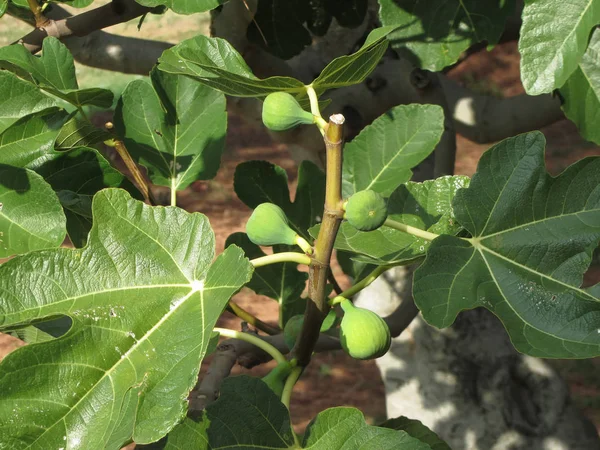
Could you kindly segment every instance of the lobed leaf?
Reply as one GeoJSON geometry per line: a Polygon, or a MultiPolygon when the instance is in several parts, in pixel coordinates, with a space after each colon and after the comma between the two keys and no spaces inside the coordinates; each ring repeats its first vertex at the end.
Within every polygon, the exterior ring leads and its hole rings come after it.
{"type": "Polygon", "coordinates": [[[32,55],[23,45],[15,44],[0,48],[0,67],[7,69],[28,80],[35,82],[42,89],[78,107],[85,105],[92,105],[108,109],[113,103],[113,95],[110,90],[98,88],[79,89],[76,77],[73,58],[67,47],[56,38],[50,36],[43,40],[41,57],[32,55]]]}
{"type": "Polygon", "coordinates": [[[526,92],[531,95],[537,95],[550,92],[554,89],[562,87],[577,68],[580,61],[586,50],[591,31],[594,26],[600,23],[600,3],[596,0],[574,0],[567,2],[559,0],[527,0],[525,4],[522,15],[523,24],[520,31],[519,50],[521,57],[521,78],[526,92]]]}
{"type": "Polygon", "coordinates": [[[69,150],[81,147],[89,147],[100,142],[110,139],[111,135],[106,131],[93,125],[89,121],[82,120],[73,115],[61,128],[56,138],[54,149],[60,151],[69,150]]]}
{"type": "Polygon", "coordinates": [[[476,43],[484,41],[491,45],[497,43],[504,30],[506,18],[514,12],[515,4],[514,0],[403,0],[379,0],[380,7],[379,16],[383,25],[396,27],[397,29],[389,38],[394,49],[399,50],[406,48],[416,56],[416,62],[421,68],[433,71],[439,71],[456,62],[464,51],[476,43]]]}
{"type": "Polygon", "coordinates": [[[151,85],[143,80],[135,80],[128,85],[119,101],[115,115],[115,127],[118,134],[123,136],[128,150],[135,159],[148,168],[149,176],[153,183],[169,187],[173,190],[182,190],[196,180],[214,178],[219,167],[221,155],[223,151],[227,121],[224,95],[188,78],[154,70],[151,73],[151,85]]]}
{"type": "Polygon", "coordinates": [[[400,185],[410,180],[412,173],[410,169],[418,165],[432,152],[439,141],[444,130],[442,109],[435,105],[413,105],[398,105],[378,118],[371,124],[363,129],[353,141],[345,145],[342,187],[344,197],[348,197],[361,190],[374,190],[386,198],[400,185]]]}
{"type": "Polygon", "coordinates": [[[562,106],[566,116],[576,124],[582,136],[588,140],[600,144],[600,110],[600,29],[596,28],[593,34],[586,52],[583,56],[577,68],[560,89],[561,93],[565,100],[562,106]]]}
{"type": "Polygon", "coordinates": [[[52,189],[42,178],[31,170],[0,164],[0,258],[5,258],[12,255],[25,253],[35,250],[57,247],[61,245],[66,235],[65,224],[65,217],[58,199],[52,189]]]}
{"type": "Polygon", "coordinates": [[[93,203],[94,224],[85,249],[63,249],[35,252],[10,260],[0,266],[0,330],[17,328],[45,318],[68,315],[74,323],[66,335],[50,341],[23,347],[7,356],[0,364],[0,423],[3,444],[11,449],[60,448],[86,449],[117,448],[132,440],[140,444],[155,442],[172,429],[185,415],[187,407],[186,397],[196,382],[201,361],[206,353],[215,323],[231,296],[250,279],[252,268],[240,249],[231,246],[214,261],[214,235],[205,216],[197,213],[190,214],[176,207],[151,207],[133,199],[122,189],[106,189],[95,195],[93,203]]]}
{"type": "Polygon", "coordinates": [[[434,240],[429,249],[425,261],[415,273],[413,292],[416,303],[428,322],[439,327],[449,326],[455,319],[459,311],[484,306],[498,316],[508,331],[514,345],[519,351],[533,356],[559,358],[580,358],[600,355],[600,301],[598,287],[585,289],[579,287],[600,238],[600,158],[586,158],[572,165],[556,178],[549,176],[544,167],[544,136],[537,131],[505,140],[494,146],[483,155],[469,187],[458,192],[453,203],[456,220],[472,234],[471,240],[442,235],[434,240]]]}

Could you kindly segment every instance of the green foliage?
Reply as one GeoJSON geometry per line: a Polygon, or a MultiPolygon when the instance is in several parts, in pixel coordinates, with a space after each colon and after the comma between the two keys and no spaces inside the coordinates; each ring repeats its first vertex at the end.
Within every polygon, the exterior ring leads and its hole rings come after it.
{"type": "Polygon", "coordinates": [[[467,240],[449,236],[442,236],[434,240],[427,252],[426,260],[415,273],[413,292],[416,303],[428,322],[439,327],[450,326],[460,310],[483,306],[499,317],[510,334],[512,342],[518,350],[533,356],[558,358],[591,357],[600,355],[600,322],[598,318],[600,295],[598,286],[585,289],[579,287],[600,238],[600,158],[586,158],[572,165],[556,178],[549,177],[544,166],[544,137],[538,131],[503,140],[483,154],[469,188],[458,192],[453,202],[455,218],[474,238],[467,240]]]}
{"type": "Polygon", "coordinates": [[[292,317],[288,320],[284,328],[283,333],[284,337],[284,341],[289,350],[293,348],[300,333],[302,329],[304,321],[304,316],[301,314],[292,317]]]}
{"type": "Polygon", "coordinates": [[[389,350],[391,343],[391,334],[388,326],[382,318],[375,313],[366,309],[354,306],[352,302],[346,299],[340,303],[344,313],[340,326],[340,339],[342,347],[347,354],[356,359],[364,360],[373,359],[383,356],[389,350]]]}
{"type": "Polygon", "coordinates": [[[380,8],[379,14],[382,24],[399,27],[390,37],[393,47],[401,52],[406,48],[414,55],[417,63],[422,68],[434,71],[439,71],[456,62],[464,51],[476,43],[485,41],[492,45],[497,42],[502,34],[507,17],[515,10],[515,0],[431,0],[427,1],[403,0],[379,0],[380,8]]]}
{"type": "Polygon", "coordinates": [[[94,223],[87,246],[81,250],[63,249],[33,252],[0,265],[0,291],[12,293],[0,301],[0,329],[6,330],[58,315],[68,315],[74,323],[67,334],[57,339],[20,348],[5,358],[0,366],[0,425],[3,429],[2,442],[10,448],[25,448],[37,442],[45,448],[67,446],[90,449],[117,448],[132,438],[139,444],[157,441],[182,419],[187,409],[185,398],[195,383],[201,361],[206,352],[214,325],[230,297],[250,279],[252,269],[239,248],[230,247],[211,264],[214,254],[214,236],[206,218],[200,214],[189,214],[178,208],[150,207],[132,199],[122,190],[108,189],[96,195],[93,204],[94,223]],[[186,329],[185,338],[179,333],[186,329]]]}
{"type": "Polygon", "coordinates": [[[191,14],[213,10],[213,9],[226,2],[226,0],[141,0],[137,2],[144,6],[150,7],[165,6],[179,14],[191,14]]]}
{"type": "Polygon", "coordinates": [[[558,0],[527,0],[522,15],[523,24],[520,31],[519,50],[521,57],[521,79],[526,90],[531,96],[551,91],[562,86],[574,72],[586,50],[592,28],[600,22],[600,3],[596,0],[576,0],[569,2],[558,0]]]}
{"type": "Polygon", "coordinates": [[[580,132],[583,137],[600,145],[600,128],[598,124],[600,120],[600,63],[600,29],[596,28],[592,36],[588,47],[577,68],[560,89],[565,101],[563,107],[566,116],[578,126],[580,132]]]}
{"type": "Polygon", "coordinates": [[[136,160],[148,168],[150,178],[154,184],[170,187],[173,190],[182,190],[194,181],[200,179],[211,179],[216,175],[223,150],[227,119],[224,96],[220,93],[188,78],[154,70],[151,74],[151,85],[143,80],[136,80],[128,85],[119,101],[115,115],[115,125],[117,133],[123,137],[128,150],[136,160]]]}
{"type": "Polygon", "coordinates": [[[449,446],[437,436],[434,432],[429,429],[419,421],[402,416],[397,418],[387,420],[383,423],[379,425],[380,427],[406,431],[411,436],[425,443],[430,446],[431,450],[451,450],[449,446]]]}
{"type": "Polygon", "coordinates": [[[355,193],[347,200],[344,217],[351,226],[361,231],[372,231],[382,226],[387,218],[387,207],[385,199],[379,194],[370,190],[363,190],[355,193]]]}
{"type": "Polygon", "coordinates": [[[274,368],[268,374],[261,379],[280,399],[284,389],[285,382],[292,369],[292,365],[288,362],[284,362],[279,364],[274,368]]]}
{"type": "Polygon", "coordinates": [[[311,113],[303,109],[295,98],[291,94],[284,92],[271,93],[265,98],[262,109],[262,119],[265,126],[274,131],[284,131],[303,124],[313,124],[315,119],[311,113]]]}

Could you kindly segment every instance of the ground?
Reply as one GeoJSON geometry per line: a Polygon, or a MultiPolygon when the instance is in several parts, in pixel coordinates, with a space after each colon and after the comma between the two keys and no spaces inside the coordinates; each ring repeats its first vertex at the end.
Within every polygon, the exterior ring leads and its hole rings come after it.
{"type": "MultiPolygon", "coordinates": [[[[217,237],[217,252],[222,251],[225,240],[230,233],[244,230],[244,225],[251,212],[235,195],[232,184],[232,176],[238,162],[256,159],[265,159],[281,166],[287,171],[292,193],[296,180],[296,167],[285,146],[274,143],[266,132],[245,126],[238,117],[230,116],[229,134],[220,172],[214,180],[198,182],[177,197],[179,205],[191,212],[198,211],[208,215],[217,237]]],[[[320,411],[328,407],[344,405],[355,406],[362,410],[370,423],[376,423],[385,418],[384,389],[374,362],[363,362],[352,360],[341,352],[317,355],[298,384],[291,405],[292,418],[299,431],[320,411]]],[[[451,72],[451,76],[475,89],[482,90],[493,95],[516,95],[524,92],[519,80],[519,58],[516,45],[508,43],[489,52],[482,51],[451,72]]],[[[579,361],[558,361],[553,364],[567,379],[575,401],[600,427],[600,382],[596,376],[600,363],[598,359],[579,361]]],[[[599,148],[582,140],[573,124],[565,119],[543,129],[548,142],[547,155],[548,168],[555,175],[574,161],[588,155],[600,155],[599,148]]],[[[167,39],[174,42],[206,30],[207,21],[205,16],[182,17],[169,13],[165,17],[151,16],[138,34],[135,22],[114,27],[112,31],[160,39],[167,39]]],[[[110,74],[79,67],[78,74],[81,87],[100,86],[110,87],[118,94],[133,77],[110,74]]],[[[256,296],[246,289],[233,299],[245,308],[271,323],[276,323],[277,311],[275,302],[265,297],[256,296]]],[[[459,136],[456,173],[472,175],[481,154],[490,145],[478,145],[459,136]]],[[[13,41],[26,31],[28,27],[3,19],[0,23],[0,45],[13,41]]],[[[14,343],[0,336],[0,356],[13,348],[14,343]]],[[[225,315],[220,326],[237,327],[236,320],[225,315]]],[[[600,281],[600,270],[588,275],[587,284],[600,281]]],[[[253,374],[265,374],[273,363],[253,370],[253,374]]],[[[247,373],[246,369],[236,368],[235,373],[247,373]]]]}

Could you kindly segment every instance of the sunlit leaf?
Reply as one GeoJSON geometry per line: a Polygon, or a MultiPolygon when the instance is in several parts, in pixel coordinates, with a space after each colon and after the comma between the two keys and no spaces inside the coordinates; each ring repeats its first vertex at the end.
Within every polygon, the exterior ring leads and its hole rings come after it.
{"type": "Polygon", "coordinates": [[[499,317],[508,331],[515,347],[521,352],[540,357],[569,358],[600,356],[600,300],[598,287],[585,289],[579,287],[600,238],[600,158],[586,158],[572,165],[555,179],[546,172],[544,161],[545,138],[537,131],[501,141],[483,155],[469,187],[458,192],[453,203],[455,218],[474,238],[466,240],[450,236],[441,236],[434,240],[427,252],[426,260],[415,273],[413,292],[416,303],[428,322],[439,327],[451,326],[460,310],[484,306],[499,317]]]}
{"type": "Polygon", "coordinates": [[[3,444],[11,449],[40,448],[104,449],[109,441],[114,449],[132,439],[139,444],[157,441],[184,418],[187,408],[186,397],[196,382],[200,364],[207,350],[214,325],[231,296],[249,280],[253,269],[239,248],[231,246],[214,261],[214,235],[205,216],[186,212],[176,207],[151,207],[133,199],[122,189],[106,189],[96,195],[93,204],[94,225],[85,249],[60,249],[29,253],[0,265],[0,328],[4,330],[19,327],[47,317],[67,314],[74,322],[67,335],[47,342],[23,347],[11,353],[0,363],[0,423],[3,444]]]}

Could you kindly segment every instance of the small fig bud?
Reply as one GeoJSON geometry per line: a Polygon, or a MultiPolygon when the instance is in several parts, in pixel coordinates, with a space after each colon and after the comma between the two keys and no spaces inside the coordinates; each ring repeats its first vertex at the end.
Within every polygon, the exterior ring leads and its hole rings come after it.
{"type": "Polygon", "coordinates": [[[285,382],[291,371],[292,367],[289,362],[285,362],[279,364],[274,368],[265,376],[262,379],[277,396],[281,398],[285,384],[285,382]]]}
{"type": "Polygon", "coordinates": [[[287,217],[280,207],[271,203],[262,203],[256,207],[246,225],[246,232],[250,240],[257,245],[267,246],[279,244],[296,245],[296,238],[297,234],[290,228],[287,217]]]}
{"type": "Polygon", "coordinates": [[[382,226],[387,218],[387,207],[385,199],[379,194],[370,190],[364,190],[356,193],[351,196],[346,203],[344,216],[352,226],[361,231],[372,231],[382,226]]]}
{"type": "Polygon", "coordinates": [[[340,327],[340,339],[342,347],[347,354],[356,359],[365,360],[377,358],[382,356],[388,351],[391,344],[391,336],[389,328],[383,319],[372,311],[354,306],[348,299],[341,302],[341,306],[344,312],[340,327]]]}
{"type": "Polygon", "coordinates": [[[266,127],[274,131],[283,131],[297,126],[303,124],[313,124],[315,120],[314,116],[309,112],[304,110],[297,101],[291,94],[284,92],[277,92],[268,95],[264,101],[262,111],[262,120],[266,127]]]}

